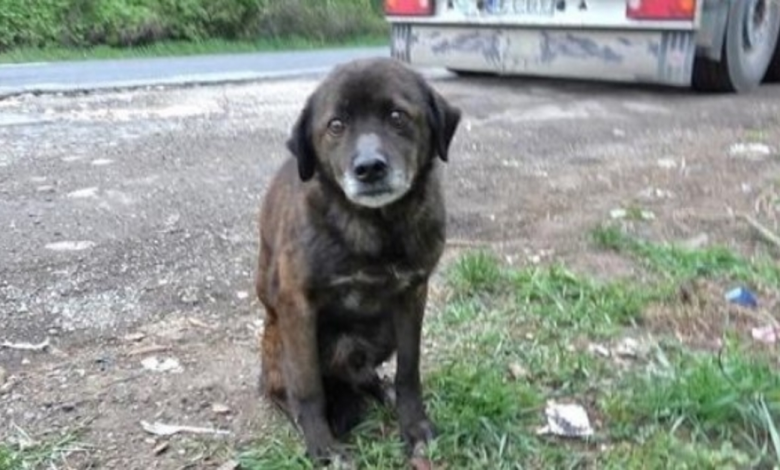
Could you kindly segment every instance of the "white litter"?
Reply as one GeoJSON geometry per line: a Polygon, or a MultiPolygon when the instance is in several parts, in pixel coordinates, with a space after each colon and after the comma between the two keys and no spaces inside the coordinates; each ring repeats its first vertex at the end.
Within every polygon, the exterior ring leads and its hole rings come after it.
{"type": "Polygon", "coordinates": [[[635,357],[639,354],[640,345],[638,341],[632,338],[625,338],[618,343],[614,349],[615,354],[619,356],[626,357],[635,357]]]}
{"type": "Polygon", "coordinates": [[[158,359],[156,356],[151,356],[141,361],[142,366],[146,369],[157,372],[170,372],[179,373],[184,371],[178,360],[174,358],[167,358],[163,360],[158,359]]]}
{"type": "Polygon", "coordinates": [[[44,246],[46,249],[54,251],[80,251],[89,249],[95,246],[95,242],[86,240],[80,241],[63,241],[50,243],[44,246]]]}
{"type": "Polygon", "coordinates": [[[537,434],[552,434],[567,437],[584,437],[591,436],[594,432],[591,426],[586,410],[581,406],[577,404],[560,404],[551,400],[547,402],[545,413],[547,420],[547,425],[537,430],[537,434]]]}
{"type": "Polygon", "coordinates": [[[12,349],[16,350],[37,351],[41,351],[46,349],[50,344],[49,338],[46,338],[45,340],[39,343],[35,344],[24,342],[16,343],[12,343],[7,341],[3,341],[0,345],[4,348],[12,349]]]}
{"type": "Polygon", "coordinates": [[[732,156],[743,156],[749,158],[760,158],[770,156],[773,150],[768,145],[761,143],[735,143],[730,148],[728,153],[732,156]]]}
{"type": "Polygon", "coordinates": [[[590,344],[588,347],[588,352],[601,356],[605,357],[609,357],[611,354],[608,348],[600,344],[590,344]]]}
{"type": "Polygon", "coordinates": [[[207,434],[226,435],[230,434],[230,431],[211,428],[198,427],[182,425],[176,425],[161,423],[159,422],[149,423],[145,421],[140,421],[141,427],[147,432],[159,436],[170,436],[179,433],[207,434]]]}
{"type": "Polygon", "coordinates": [[[780,339],[780,327],[768,326],[753,328],[751,332],[753,339],[759,342],[767,344],[773,344],[777,343],[780,339]]]}

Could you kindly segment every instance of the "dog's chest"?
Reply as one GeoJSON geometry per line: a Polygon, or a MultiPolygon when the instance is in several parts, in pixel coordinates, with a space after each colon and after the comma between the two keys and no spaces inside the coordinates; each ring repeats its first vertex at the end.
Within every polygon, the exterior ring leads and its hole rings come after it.
{"type": "Polygon", "coordinates": [[[400,268],[392,265],[384,268],[368,268],[358,269],[348,274],[334,276],[329,284],[332,302],[336,304],[341,310],[363,314],[370,314],[392,309],[396,299],[426,278],[426,270],[420,269],[400,268]]]}

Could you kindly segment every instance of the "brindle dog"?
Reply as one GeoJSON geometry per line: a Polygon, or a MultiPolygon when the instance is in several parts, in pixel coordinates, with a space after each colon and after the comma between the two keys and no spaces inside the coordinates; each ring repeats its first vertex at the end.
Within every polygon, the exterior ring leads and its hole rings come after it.
{"type": "Polygon", "coordinates": [[[261,208],[259,261],[256,282],[257,295],[267,311],[262,339],[262,388],[301,429],[309,456],[324,463],[342,452],[336,441],[358,423],[370,396],[381,400],[385,395],[376,367],[396,353],[395,404],[402,434],[410,450],[422,448],[434,435],[434,428],[427,415],[421,395],[420,362],[421,330],[430,276],[445,246],[445,208],[439,174],[462,114],[460,110],[449,103],[416,72],[394,59],[363,59],[337,66],[309,97],[286,144],[293,157],[284,163],[271,183],[261,208]]]}

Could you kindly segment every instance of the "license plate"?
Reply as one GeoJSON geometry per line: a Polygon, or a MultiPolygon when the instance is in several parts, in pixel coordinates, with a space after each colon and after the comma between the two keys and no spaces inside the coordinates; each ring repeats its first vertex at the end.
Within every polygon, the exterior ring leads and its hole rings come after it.
{"type": "Polygon", "coordinates": [[[489,14],[502,15],[543,16],[552,16],[554,12],[556,0],[484,0],[484,11],[489,14]]]}

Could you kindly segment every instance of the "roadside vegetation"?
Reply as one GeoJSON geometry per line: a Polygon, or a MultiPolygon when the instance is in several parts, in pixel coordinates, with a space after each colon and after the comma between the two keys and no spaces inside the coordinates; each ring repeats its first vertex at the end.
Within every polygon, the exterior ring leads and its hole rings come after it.
{"type": "MultiPolygon", "coordinates": [[[[774,320],[757,310],[728,303],[722,294],[736,284],[757,292],[764,305],[779,305],[780,267],[764,259],[747,260],[724,248],[687,249],[639,240],[614,227],[600,227],[592,232],[593,248],[624,256],[637,266],[635,276],[603,282],[574,272],[562,264],[509,268],[488,251],[466,253],[447,270],[447,297],[428,318],[425,384],[428,406],[441,432],[429,454],[435,468],[578,468],[631,469],[650,468],[705,469],[777,468],[780,463],[780,368],[777,346],[760,344],[751,337],[751,328],[774,320]],[[549,401],[580,404],[586,410],[595,433],[588,437],[564,438],[536,433],[545,423],[545,407],[549,401]]],[[[353,433],[352,445],[360,469],[404,468],[402,449],[391,410],[377,408],[370,420],[353,433]]],[[[240,459],[247,468],[308,468],[299,439],[289,425],[280,425],[278,436],[258,442],[240,459]]]]}
{"type": "Polygon", "coordinates": [[[382,14],[382,2],[375,0],[292,0],[288,1],[258,0],[44,0],[33,2],[21,2],[17,0],[0,0],[0,62],[150,55],[172,55],[311,47],[364,43],[374,44],[386,40],[388,30],[382,14]]]}

